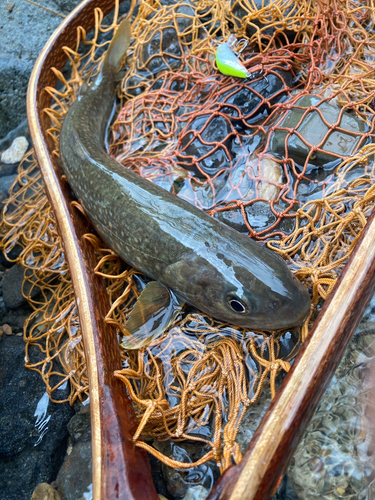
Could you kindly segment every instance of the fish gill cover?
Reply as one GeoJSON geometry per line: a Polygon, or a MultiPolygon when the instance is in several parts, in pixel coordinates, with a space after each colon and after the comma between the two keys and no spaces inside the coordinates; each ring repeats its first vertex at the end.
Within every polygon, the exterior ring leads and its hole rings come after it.
{"type": "MultiPolygon", "coordinates": [[[[118,90],[118,114],[108,134],[108,151],[123,164],[245,234],[282,255],[292,272],[309,288],[312,302],[311,312],[301,328],[287,331],[250,331],[218,322],[187,306],[163,336],[139,351],[122,351],[123,369],[115,373],[128,388],[140,423],[134,441],[166,464],[183,470],[214,459],[222,473],[233,461],[238,464],[247,443],[236,439],[247,408],[257,402],[266,388],[274,395],[283,373],[287,372],[318,311],[332,289],[374,207],[374,116],[375,98],[374,61],[375,52],[374,9],[369,1],[231,1],[215,0],[187,1],[147,0],[131,7],[133,39],[124,67],[126,71],[118,90]],[[249,42],[240,57],[252,77],[240,79],[222,75],[215,66],[215,50],[232,34],[249,42]],[[165,454],[164,440],[197,440],[205,451],[194,463],[165,454]]],[[[7,257],[16,244],[23,247],[17,261],[29,270],[25,279],[43,291],[39,299],[26,295],[35,310],[25,327],[26,366],[41,373],[52,401],[57,395],[56,389],[68,379],[71,385],[70,402],[88,398],[86,364],[73,288],[52,209],[48,202],[34,154],[30,152],[22,163],[1,223],[2,246],[7,257]]],[[[77,97],[80,86],[96,76],[119,19],[117,2],[112,24],[105,26],[100,8],[95,11],[96,27],[91,37],[78,28],[76,50],[66,49],[70,67],[63,73],[55,70],[59,85],[47,89],[52,98],[50,134],[56,145],[55,155],[59,157],[59,132],[66,112],[77,97]]],[[[93,271],[104,277],[111,306],[106,318],[123,336],[125,323],[147,279],[126,265],[91,232],[85,236],[93,244],[99,261],[93,271]]]]}

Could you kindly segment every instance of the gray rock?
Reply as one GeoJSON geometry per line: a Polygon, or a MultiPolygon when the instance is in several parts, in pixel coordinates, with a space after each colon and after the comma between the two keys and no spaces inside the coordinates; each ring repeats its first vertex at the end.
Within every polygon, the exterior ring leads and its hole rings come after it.
{"type": "Polygon", "coordinates": [[[33,287],[30,282],[25,282],[24,288],[22,288],[25,270],[29,275],[32,272],[17,264],[12,267],[9,270],[4,276],[2,283],[3,295],[5,306],[9,309],[17,309],[21,306],[27,303],[27,301],[22,293],[22,289],[26,295],[30,294],[32,298],[36,297],[41,291],[39,287],[35,286],[33,287]]]}
{"type": "MultiPolygon", "coordinates": [[[[13,140],[19,136],[25,136],[28,140],[30,143],[30,134],[29,132],[27,119],[25,119],[13,130],[10,131],[4,138],[0,140],[0,151],[2,151],[8,148],[12,144],[13,140]]],[[[1,170],[0,173],[1,175],[1,170]]]]}
{"type": "MultiPolygon", "coordinates": [[[[12,12],[8,12],[6,1],[0,3],[0,135],[0,139],[26,119],[26,91],[31,71],[38,55],[53,32],[62,21],[61,17],[22,0],[11,0],[15,4],[12,12]]],[[[79,0],[47,0],[42,4],[51,9],[66,14],[81,1],[79,0]]]]}
{"type": "MultiPolygon", "coordinates": [[[[38,373],[24,368],[25,345],[22,338],[14,336],[8,337],[3,336],[0,340],[0,489],[0,498],[5,500],[29,500],[34,490],[39,483],[44,482],[50,483],[55,477],[64,457],[68,435],[66,426],[74,411],[68,403],[55,404],[50,402],[45,391],[45,385],[38,373]]],[[[67,397],[70,391],[67,385],[64,389],[58,391],[63,398],[67,397]]]]}
{"type": "Polygon", "coordinates": [[[16,178],[17,174],[12,174],[14,175],[9,175],[0,177],[0,192],[7,194],[8,194],[10,188],[14,182],[16,178]]]}
{"type": "Polygon", "coordinates": [[[57,488],[62,500],[75,500],[79,498],[84,497],[84,493],[89,489],[92,482],[92,467],[91,444],[91,432],[89,406],[82,406],[81,412],[73,416],[68,425],[68,429],[73,439],[73,447],[64,462],[58,474],[56,481],[57,488]]]}
{"type": "Polygon", "coordinates": [[[339,117],[341,108],[337,103],[325,101],[319,104],[322,100],[320,96],[311,94],[301,97],[291,109],[287,111],[272,135],[269,149],[272,153],[281,158],[286,158],[285,142],[288,131],[280,129],[285,128],[294,129],[303,137],[304,142],[294,132],[289,136],[287,145],[288,149],[288,156],[298,164],[303,166],[311,150],[310,146],[318,146],[325,139],[321,147],[322,151],[312,152],[308,162],[315,166],[323,166],[339,159],[351,156],[366,140],[361,136],[367,131],[365,123],[357,117],[355,113],[344,111],[340,120],[339,117]],[[320,112],[329,124],[338,124],[342,131],[335,130],[329,131],[329,127],[323,122],[320,112]],[[301,124],[299,124],[304,113],[306,114],[301,124]],[[316,109],[307,110],[311,107],[316,109]]]}
{"type": "MultiPolygon", "coordinates": [[[[239,0],[231,0],[232,12],[234,16],[238,18],[237,24],[241,25],[245,16],[251,15],[251,19],[246,25],[246,30],[247,36],[251,37],[255,33],[259,30],[261,30],[262,35],[265,35],[269,37],[273,35],[275,31],[276,27],[267,27],[267,24],[263,24],[257,17],[256,10],[255,12],[254,8],[259,11],[265,8],[271,4],[271,0],[252,0],[251,4],[252,9],[245,8],[244,3],[239,0]]],[[[288,14],[293,9],[290,7],[285,10],[285,14],[288,14]]],[[[266,20],[268,20],[268,16],[266,16],[266,20]]]]}

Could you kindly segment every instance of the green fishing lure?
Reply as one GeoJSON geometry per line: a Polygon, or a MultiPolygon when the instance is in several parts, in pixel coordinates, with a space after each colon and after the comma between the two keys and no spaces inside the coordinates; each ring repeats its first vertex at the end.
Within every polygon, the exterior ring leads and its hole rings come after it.
{"type": "Polygon", "coordinates": [[[239,59],[233,49],[234,45],[237,43],[237,39],[232,35],[227,42],[224,42],[219,45],[216,50],[216,63],[219,70],[222,74],[229,76],[233,76],[241,78],[248,78],[250,75],[250,73],[245,67],[239,59]]]}

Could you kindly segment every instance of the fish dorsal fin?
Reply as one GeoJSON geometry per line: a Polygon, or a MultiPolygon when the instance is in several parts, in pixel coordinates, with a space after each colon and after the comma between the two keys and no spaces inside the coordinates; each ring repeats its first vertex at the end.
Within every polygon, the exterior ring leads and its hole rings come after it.
{"type": "Polygon", "coordinates": [[[103,62],[102,71],[103,72],[107,71],[108,69],[112,69],[117,72],[120,68],[121,63],[127,51],[131,41],[131,25],[128,19],[125,19],[119,26],[111,42],[103,62]]]}
{"type": "Polygon", "coordinates": [[[247,78],[249,75],[247,70],[242,63],[231,49],[228,44],[224,42],[217,47],[216,54],[216,63],[218,68],[221,73],[225,75],[238,77],[243,78],[247,78]]]}
{"type": "Polygon", "coordinates": [[[127,334],[124,337],[121,345],[127,349],[138,349],[147,345],[164,333],[164,332],[173,321],[181,309],[183,304],[177,298],[173,292],[157,281],[153,281],[148,283],[140,295],[129,317],[125,326],[127,334]]]}

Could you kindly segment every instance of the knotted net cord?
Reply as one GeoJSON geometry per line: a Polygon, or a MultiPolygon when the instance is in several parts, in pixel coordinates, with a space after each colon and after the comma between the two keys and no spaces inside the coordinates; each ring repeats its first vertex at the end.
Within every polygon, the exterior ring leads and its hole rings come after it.
{"type": "MultiPolygon", "coordinates": [[[[287,371],[323,301],[328,297],[359,236],[374,205],[375,192],[374,181],[373,111],[375,92],[373,76],[374,35],[370,35],[375,10],[370,2],[317,1],[291,2],[283,0],[257,10],[252,0],[181,2],[167,6],[151,0],[142,2],[136,14],[132,3],[134,41],[125,64],[127,71],[118,91],[121,108],[109,140],[110,153],[126,166],[156,182],[165,181],[169,189],[217,217],[220,213],[240,215],[243,232],[260,240],[285,258],[292,272],[310,289],[312,301],[310,314],[299,331],[250,331],[222,323],[189,308],[180,316],[163,336],[139,351],[122,351],[123,369],[116,372],[131,396],[140,423],[133,441],[168,465],[182,470],[214,459],[222,470],[242,459],[236,436],[247,407],[257,402],[266,384],[270,385],[272,396],[276,393],[278,375],[287,371]],[[252,80],[240,81],[217,73],[213,58],[218,39],[227,39],[231,32],[250,41],[242,56],[246,66],[256,68],[252,80]],[[160,453],[151,443],[168,439],[200,441],[210,447],[210,451],[193,464],[177,461],[160,453]],[[313,178],[309,163],[327,152],[326,142],[333,132],[342,133],[353,146],[345,160],[331,152],[330,160],[337,163],[324,180],[313,178]],[[261,200],[275,217],[267,227],[257,231],[247,210],[261,200]],[[326,132],[313,144],[308,143],[300,128],[312,113],[326,132]],[[303,204],[299,185],[317,185],[317,197],[303,204]],[[297,139],[306,146],[306,157],[298,163],[289,151],[297,139]],[[268,158],[278,165],[279,178],[265,177],[262,161],[268,158]],[[257,102],[253,110],[247,110],[234,99],[240,90],[257,102]],[[257,89],[267,77],[267,82],[278,81],[278,90],[267,97],[257,89]],[[285,148],[282,158],[271,154],[270,146],[278,133],[285,148]],[[211,170],[208,160],[219,153],[227,158],[225,168],[211,170]],[[218,141],[207,136],[207,129],[220,123],[224,132],[218,141]],[[284,114],[292,109],[299,114],[299,120],[289,127],[284,114]],[[331,121],[322,109],[325,104],[339,110],[331,121]],[[354,117],[358,120],[349,132],[341,123],[354,117]],[[219,195],[217,182],[221,182],[226,181],[225,195],[219,195]],[[293,346],[285,353],[285,338],[293,338],[293,346]],[[300,103],[302,97],[309,98],[309,106],[300,103]],[[252,147],[247,141],[262,138],[252,147]],[[245,164],[239,180],[236,173],[245,164]],[[183,183],[185,194],[176,188],[183,183]],[[211,194],[203,197],[201,187],[211,194]],[[282,225],[288,219],[293,225],[282,225]]],[[[88,385],[84,351],[73,290],[53,212],[48,202],[33,150],[24,159],[5,206],[1,229],[3,250],[7,256],[17,244],[23,249],[14,261],[26,268],[25,281],[33,285],[25,295],[34,310],[25,326],[26,366],[41,373],[52,401],[58,401],[57,388],[70,380],[69,402],[88,398],[88,385]],[[33,287],[43,291],[34,298],[33,287]]],[[[49,133],[57,147],[53,153],[58,158],[60,125],[83,82],[89,82],[97,75],[105,50],[119,21],[117,2],[112,24],[103,26],[103,13],[95,9],[95,29],[90,39],[81,27],[77,32],[76,50],[64,49],[69,59],[71,75],[67,77],[54,68],[59,83],[55,89],[48,88],[53,104],[47,111],[52,123],[49,133]]],[[[91,232],[85,236],[95,248],[98,260],[95,270],[105,280],[111,306],[105,319],[124,334],[124,324],[138,297],[140,273],[126,265],[91,232]]],[[[75,207],[85,213],[76,201],[75,207]]]]}

